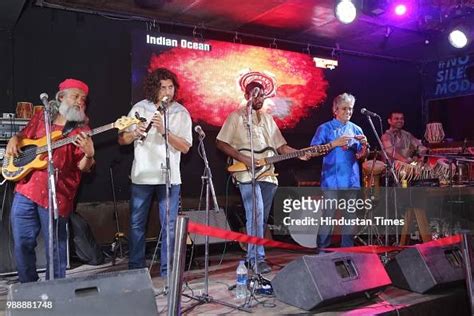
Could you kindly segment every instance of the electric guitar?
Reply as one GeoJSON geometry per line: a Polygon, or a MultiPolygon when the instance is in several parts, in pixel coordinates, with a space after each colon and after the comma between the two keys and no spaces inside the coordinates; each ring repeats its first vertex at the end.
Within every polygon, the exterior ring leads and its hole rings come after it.
{"type": "MultiPolygon", "coordinates": [[[[3,158],[2,174],[5,179],[16,182],[22,179],[34,170],[46,169],[48,163],[47,156],[43,154],[47,153],[47,139],[45,135],[44,137],[37,139],[23,139],[19,141],[19,145],[21,152],[18,157],[9,156],[3,158]]],[[[94,129],[85,133],[90,136],[91,136],[116,128],[120,131],[134,124],[138,124],[140,120],[136,118],[123,116],[114,122],[94,129]]],[[[71,136],[66,138],[62,138],[62,131],[54,131],[51,136],[52,140],[52,148],[55,149],[71,143],[75,141],[78,135],[71,136]]]]}
{"type": "MultiPolygon", "coordinates": [[[[254,151],[255,157],[255,170],[256,180],[266,176],[275,176],[275,169],[273,164],[285,160],[303,156],[308,153],[314,156],[320,156],[328,153],[331,147],[327,144],[322,145],[317,145],[309,147],[286,154],[279,155],[275,149],[270,146],[258,151],[254,151]]],[[[230,159],[231,163],[227,169],[238,183],[248,183],[252,182],[251,171],[244,163],[234,159],[230,159]]],[[[247,152],[250,157],[250,149],[243,148],[238,151],[246,154],[247,152]]]]}

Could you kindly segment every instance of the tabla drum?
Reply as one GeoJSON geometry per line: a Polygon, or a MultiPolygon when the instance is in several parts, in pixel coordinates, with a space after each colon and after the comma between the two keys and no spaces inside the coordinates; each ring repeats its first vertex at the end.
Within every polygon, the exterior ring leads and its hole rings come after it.
{"type": "Polygon", "coordinates": [[[364,172],[369,173],[373,172],[374,175],[378,175],[382,173],[385,167],[385,165],[382,161],[376,160],[368,160],[364,162],[363,161],[362,167],[364,172]]]}
{"type": "Polygon", "coordinates": [[[442,125],[442,123],[429,123],[426,125],[425,138],[429,143],[438,143],[442,141],[444,139],[445,135],[442,125]]]}
{"type": "Polygon", "coordinates": [[[17,102],[16,111],[16,116],[17,118],[21,118],[28,119],[32,117],[33,113],[33,104],[30,102],[17,102]]]}
{"type": "Polygon", "coordinates": [[[403,162],[395,159],[394,163],[394,167],[396,175],[400,182],[404,180],[408,182],[411,180],[412,176],[412,171],[413,171],[409,164],[403,162]]]}
{"type": "Polygon", "coordinates": [[[455,166],[450,166],[450,162],[446,159],[440,158],[442,159],[438,159],[434,168],[434,174],[440,181],[440,183],[445,184],[449,183],[449,182],[451,175],[455,176],[454,175],[456,171],[455,166]]]}
{"type": "Polygon", "coordinates": [[[380,187],[381,179],[381,175],[384,169],[385,169],[385,165],[382,161],[376,160],[366,160],[366,161],[362,163],[363,181],[364,187],[380,187]]]}

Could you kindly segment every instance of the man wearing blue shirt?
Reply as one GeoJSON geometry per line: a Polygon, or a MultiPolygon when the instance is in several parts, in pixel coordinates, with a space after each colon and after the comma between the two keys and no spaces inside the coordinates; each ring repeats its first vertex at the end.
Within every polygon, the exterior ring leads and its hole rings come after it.
{"type": "MultiPolygon", "coordinates": [[[[323,159],[323,165],[321,177],[321,187],[325,189],[335,190],[342,189],[360,189],[360,175],[359,166],[357,160],[363,157],[367,154],[367,139],[359,126],[349,121],[352,115],[355,102],[354,96],[347,93],[343,93],[334,99],[332,108],[334,119],[319,126],[310,144],[313,145],[330,144],[331,150],[323,159]]],[[[332,226],[321,226],[318,235],[318,247],[322,248],[330,246],[332,226]]],[[[353,246],[353,239],[350,233],[351,227],[344,226],[342,230],[342,238],[341,247],[347,247],[353,246]]],[[[325,191],[325,198],[333,198],[337,197],[337,191],[325,191]]],[[[326,211],[324,216],[333,217],[335,213],[335,209],[326,211]]]]}

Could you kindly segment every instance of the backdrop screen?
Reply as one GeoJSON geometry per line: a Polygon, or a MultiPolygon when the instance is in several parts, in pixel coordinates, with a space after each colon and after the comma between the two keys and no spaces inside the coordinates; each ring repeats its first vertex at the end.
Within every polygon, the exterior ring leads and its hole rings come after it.
{"type": "Polygon", "coordinates": [[[177,74],[180,86],[177,99],[188,109],[194,122],[216,127],[221,126],[229,114],[237,108],[246,104],[244,99],[243,88],[247,83],[256,80],[264,84],[266,96],[263,109],[272,115],[281,129],[291,129],[300,121],[309,115],[326,97],[327,82],[321,69],[315,67],[312,57],[307,54],[221,41],[205,40],[168,34],[137,31],[132,35],[132,99],[134,103],[143,99],[142,83],[147,73],[161,67],[167,68],[177,74]]]}

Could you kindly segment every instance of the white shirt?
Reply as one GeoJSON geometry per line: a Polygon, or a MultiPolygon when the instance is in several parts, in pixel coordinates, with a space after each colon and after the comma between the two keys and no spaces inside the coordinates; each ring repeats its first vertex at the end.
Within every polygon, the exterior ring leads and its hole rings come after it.
{"type": "MultiPolygon", "coordinates": [[[[246,128],[248,119],[245,106],[231,113],[227,118],[217,136],[217,139],[228,144],[237,150],[250,149],[250,139],[246,128]]],[[[271,147],[276,150],[287,143],[280,131],[271,115],[262,111],[260,113],[260,121],[258,121],[256,112],[252,111],[253,128],[252,132],[254,149],[256,151],[260,151],[268,147],[271,147]]],[[[249,173],[242,173],[233,175],[238,181],[245,182],[249,182],[249,173]]],[[[278,184],[278,180],[275,175],[259,177],[259,181],[264,181],[278,184]]],[[[248,150],[245,154],[251,156],[248,150]]],[[[254,155],[258,158],[262,157],[254,155]]]]}
{"type": "MultiPolygon", "coordinates": [[[[166,184],[165,173],[166,160],[165,139],[153,126],[149,131],[145,139],[141,144],[136,140],[134,143],[134,158],[132,166],[131,175],[132,183],[137,184],[157,185],[158,184],[166,184]]],[[[177,102],[173,102],[168,108],[167,112],[169,121],[168,128],[171,133],[184,139],[190,144],[192,144],[192,123],[190,115],[186,108],[177,102]]],[[[170,165],[170,174],[171,184],[181,184],[180,164],[181,152],[169,145],[170,165]]],[[[129,113],[129,117],[135,117],[136,113],[150,121],[157,109],[155,105],[147,100],[142,100],[134,105],[129,113]]],[[[128,130],[133,131],[136,127],[135,125],[128,130]]]]}

